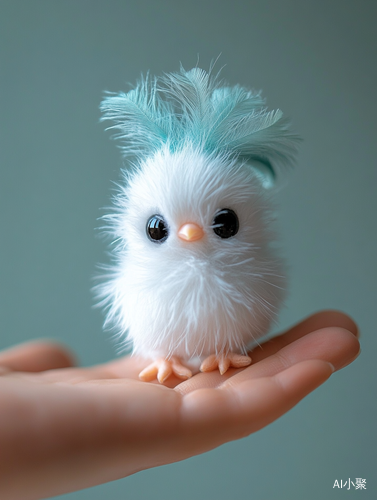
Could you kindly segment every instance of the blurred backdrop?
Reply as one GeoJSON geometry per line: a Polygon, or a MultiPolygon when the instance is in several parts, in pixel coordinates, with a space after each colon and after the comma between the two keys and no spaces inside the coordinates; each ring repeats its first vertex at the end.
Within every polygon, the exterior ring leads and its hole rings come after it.
{"type": "Polygon", "coordinates": [[[361,327],[363,353],[353,365],[338,373],[285,416],[261,432],[185,462],[145,471],[119,481],[60,497],[65,500],[135,499],[249,498],[265,500],[342,498],[346,495],[376,499],[377,344],[375,327],[377,234],[376,41],[375,24],[377,5],[375,1],[329,0],[305,1],[293,0],[95,0],[35,1],[0,0],[0,253],[1,348],[36,337],[53,338],[70,346],[84,365],[108,360],[116,355],[114,345],[102,329],[103,313],[92,309],[93,299],[90,290],[97,262],[106,262],[105,245],[98,236],[99,218],[109,204],[114,181],[119,181],[122,162],[119,151],[99,122],[99,105],[104,90],[124,90],[148,69],[153,74],[178,70],[180,60],[188,70],[198,62],[204,69],[221,53],[218,67],[225,65],[221,75],[230,82],[263,90],[270,108],[281,108],[292,120],[294,130],[303,137],[297,167],[287,175],[277,193],[279,234],[290,269],[289,296],[275,332],[322,308],[338,308],[351,314],[361,327]],[[367,491],[359,492],[333,489],[335,479],[366,478],[367,491]]]}

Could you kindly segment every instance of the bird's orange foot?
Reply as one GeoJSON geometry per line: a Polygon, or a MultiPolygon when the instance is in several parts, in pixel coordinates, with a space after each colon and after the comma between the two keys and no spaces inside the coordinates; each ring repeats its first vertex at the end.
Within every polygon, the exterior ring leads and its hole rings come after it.
{"type": "Polygon", "coordinates": [[[147,382],[156,379],[161,383],[165,382],[172,373],[179,378],[185,380],[192,376],[192,372],[185,366],[181,363],[178,357],[173,356],[169,360],[161,358],[148,365],[145,369],[141,371],[139,375],[139,379],[147,382]]]}
{"type": "Polygon", "coordinates": [[[226,355],[222,354],[218,355],[214,354],[206,358],[202,363],[200,367],[201,372],[207,372],[219,369],[221,375],[223,375],[230,367],[239,368],[245,367],[251,364],[251,357],[233,353],[227,353],[226,355]]]}

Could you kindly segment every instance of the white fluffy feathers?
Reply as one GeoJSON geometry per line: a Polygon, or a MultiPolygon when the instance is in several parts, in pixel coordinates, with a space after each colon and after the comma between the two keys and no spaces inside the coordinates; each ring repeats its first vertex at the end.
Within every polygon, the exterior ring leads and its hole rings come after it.
{"type": "Polygon", "coordinates": [[[115,237],[118,241],[116,254],[117,260],[112,278],[101,287],[102,297],[109,306],[107,322],[115,323],[121,333],[128,333],[128,339],[132,341],[134,352],[148,357],[177,355],[187,358],[226,351],[243,352],[250,341],[265,333],[282,299],[284,282],[281,263],[270,247],[270,210],[259,181],[253,170],[226,156],[208,155],[189,144],[179,152],[173,154],[166,147],[143,162],[139,169],[128,177],[126,186],[117,198],[118,214],[111,217],[115,237]],[[230,208],[238,214],[240,231],[233,238],[221,239],[212,230],[213,216],[221,208],[230,208]],[[151,214],[163,214],[169,228],[169,237],[163,244],[157,245],[147,239],[146,223],[151,214]],[[177,237],[179,226],[188,221],[196,223],[204,229],[205,235],[200,241],[187,243],[177,237]]]}

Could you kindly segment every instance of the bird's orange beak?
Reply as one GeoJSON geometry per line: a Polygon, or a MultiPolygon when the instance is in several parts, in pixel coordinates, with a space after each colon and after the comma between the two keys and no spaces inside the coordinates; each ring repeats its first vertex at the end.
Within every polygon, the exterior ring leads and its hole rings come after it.
{"type": "Polygon", "coordinates": [[[183,240],[186,241],[191,242],[200,240],[204,235],[204,232],[202,228],[198,225],[194,223],[187,223],[183,225],[182,225],[178,232],[178,237],[183,240]]]}

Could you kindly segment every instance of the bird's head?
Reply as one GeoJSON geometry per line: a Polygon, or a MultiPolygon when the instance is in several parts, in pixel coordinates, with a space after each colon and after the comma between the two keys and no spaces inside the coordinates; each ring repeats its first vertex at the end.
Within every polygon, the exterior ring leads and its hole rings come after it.
{"type": "MultiPolygon", "coordinates": [[[[139,168],[129,177],[127,183],[118,200],[120,209],[117,221],[117,236],[124,244],[130,257],[143,260],[156,259],[160,260],[160,269],[165,265],[170,268],[172,262],[180,260],[182,266],[194,259],[222,267],[224,260],[230,261],[241,252],[265,245],[265,237],[260,229],[268,215],[266,198],[258,178],[252,169],[246,168],[236,160],[226,155],[207,154],[189,143],[179,151],[171,152],[168,147],[163,148],[154,155],[141,163],[139,168]]],[[[157,261],[150,263],[158,275],[157,261]]]]}

